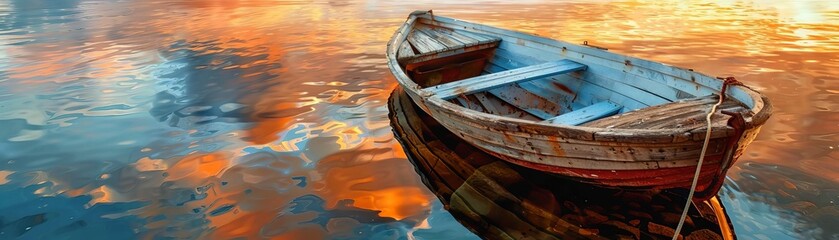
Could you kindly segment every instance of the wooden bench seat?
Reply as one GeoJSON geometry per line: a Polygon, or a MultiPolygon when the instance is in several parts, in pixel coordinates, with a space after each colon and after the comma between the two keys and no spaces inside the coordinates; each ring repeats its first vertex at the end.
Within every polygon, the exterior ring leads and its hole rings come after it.
{"type": "Polygon", "coordinates": [[[569,60],[560,60],[499,72],[475,77],[453,82],[443,84],[423,89],[429,91],[431,96],[439,97],[446,100],[451,99],[459,95],[466,95],[486,91],[491,89],[516,83],[551,76],[577,71],[585,70],[588,66],[569,60]]]}
{"type": "Polygon", "coordinates": [[[570,112],[545,120],[545,122],[549,122],[555,124],[570,125],[574,125],[574,126],[582,124],[602,118],[617,114],[623,106],[607,101],[602,101],[580,109],[570,112]]]}

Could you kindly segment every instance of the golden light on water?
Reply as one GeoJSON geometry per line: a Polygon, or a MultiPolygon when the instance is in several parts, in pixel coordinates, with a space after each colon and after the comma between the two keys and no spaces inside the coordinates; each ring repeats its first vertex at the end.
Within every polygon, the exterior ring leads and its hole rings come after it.
{"type": "MultiPolygon", "coordinates": [[[[352,216],[339,215],[324,227],[306,222],[326,213],[313,210],[299,214],[285,213],[292,201],[311,194],[324,201],[323,212],[343,207],[374,213],[380,224],[403,220],[415,229],[434,228],[426,218],[441,213],[430,210],[434,197],[423,184],[389,129],[386,104],[390,91],[397,85],[388,71],[384,54],[385,44],[410,11],[433,8],[435,13],[577,43],[588,41],[616,52],[694,69],[716,76],[734,76],[767,94],[776,102],[776,113],[740,161],[786,166],[839,183],[839,150],[836,130],[839,65],[839,5],[829,1],[656,1],[650,0],[574,2],[530,1],[510,3],[487,1],[472,3],[419,1],[411,2],[340,2],[284,3],[273,1],[211,1],[85,2],[66,8],[78,12],[44,19],[16,16],[7,21],[35,26],[0,36],[7,44],[0,44],[0,120],[25,120],[16,124],[2,144],[31,144],[0,149],[20,163],[0,171],[0,186],[9,186],[24,178],[28,185],[43,184],[34,194],[49,196],[59,193],[70,197],[91,196],[90,205],[135,202],[149,203],[136,212],[142,219],[164,215],[167,219],[148,223],[149,235],[162,234],[170,225],[191,229],[174,219],[190,217],[204,220],[210,238],[267,237],[282,239],[325,238],[351,224],[339,224],[352,216]]],[[[0,18],[16,12],[16,4],[0,4],[0,18]]],[[[33,0],[28,3],[38,9],[48,8],[52,3],[33,0]]],[[[732,180],[744,179],[734,171],[732,180]]]]}

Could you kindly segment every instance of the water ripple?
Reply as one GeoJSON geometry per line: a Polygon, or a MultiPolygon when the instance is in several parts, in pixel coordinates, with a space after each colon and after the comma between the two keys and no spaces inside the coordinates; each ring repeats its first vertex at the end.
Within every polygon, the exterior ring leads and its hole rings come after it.
{"type": "Polygon", "coordinates": [[[824,211],[831,211],[832,187],[839,177],[839,103],[839,10],[834,3],[814,1],[732,2],[619,1],[517,2],[480,1],[475,3],[344,1],[193,1],[13,0],[0,3],[0,193],[0,234],[22,238],[85,237],[197,238],[276,237],[301,238],[406,238],[475,237],[456,222],[426,190],[389,130],[385,100],[395,84],[385,64],[384,47],[390,36],[411,10],[434,8],[438,13],[576,42],[587,41],[624,53],[723,76],[734,75],[775,99],[777,112],[747,152],[735,170],[725,194],[736,207],[750,210],[736,214],[735,228],[741,236],[759,238],[767,234],[763,219],[775,219],[773,237],[830,237],[839,230],[821,217],[790,212],[810,213],[808,201],[824,211]],[[781,192],[759,183],[780,179],[792,186],[781,192]]]}

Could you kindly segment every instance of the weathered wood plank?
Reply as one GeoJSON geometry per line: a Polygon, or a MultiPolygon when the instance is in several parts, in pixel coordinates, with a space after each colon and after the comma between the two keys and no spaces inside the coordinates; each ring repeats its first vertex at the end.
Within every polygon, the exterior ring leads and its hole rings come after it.
{"type": "MultiPolygon", "coordinates": [[[[569,96],[560,94],[558,89],[562,88],[557,85],[546,85],[543,81],[537,80],[532,81],[522,82],[508,86],[503,86],[489,91],[490,93],[498,91],[500,92],[507,91],[508,88],[515,86],[525,91],[524,95],[531,95],[539,101],[545,100],[547,108],[539,110],[550,113],[549,118],[558,115],[563,112],[571,111],[570,105],[574,96],[569,96]]],[[[539,117],[543,120],[547,118],[539,117]]],[[[533,115],[539,115],[538,113],[533,115]]]]}
{"type": "Polygon", "coordinates": [[[401,43],[398,53],[398,58],[401,59],[410,58],[414,56],[415,56],[414,50],[413,50],[408,41],[406,41],[401,43]]]}
{"type": "Polygon", "coordinates": [[[401,64],[407,64],[427,61],[461,54],[470,52],[474,52],[486,49],[495,48],[498,44],[501,38],[491,38],[484,40],[480,40],[469,38],[450,29],[446,29],[441,27],[434,27],[423,24],[417,24],[413,29],[407,39],[419,53],[414,55],[413,57],[397,58],[401,64]]]}
{"type": "Polygon", "coordinates": [[[453,38],[449,35],[442,34],[436,31],[432,31],[432,30],[426,27],[427,28],[416,28],[415,31],[419,31],[430,37],[440,43],[446,46],[447,48],[452,49],[464,46],[466,44],[453,38]]]}
{"type": "MultiPolygon", "coordinates": [[[[697,160],[693,157],[681,159],[664,161],[657,160],[653,161],[622,161],[594,160],[590,158],[577,158],[561,156],[554,156],[543,153],[537,153],[532,150],[528,151],[521,149],[511,148],[508,144],[500,145],[489,142],[489,140],[476,138],[470,135],[462,135],[463,139],[471,142],[477,146],[504,157],[509,160],[524,161],[551,166],[571,168],[577,168],[591,170],[639,170],[660,169],[663,162],[668,163],[668,167],[687,167],[696,166],[697,160]]],[[[720,162],[724,154],[706,155],[705,161],[708,163],[720,162]]],[[[576,175],[572,177],[591,178],[595,176],[576,175]]],[[[596,176],[596,178],[602,178],[607,176],[596,176]]]]}
{"type": "Polygon", "coordinates": [[[483,91],[497,87],[539,78],[581,70],[585,70],[586,66],[569,60],[561,60],[559,61],[554,61],[502,72],[486,75],[476,77],[459,81],[435,86],[430,88],[426,88],[432,95],[444,99],[449,99],[462,94],[470,94],[483,91]]]}
{"type": "MultiPolygon", "coordinates": [[[[655,146],[642,144],[629,144],[622,146],[610,146],[590,145],[529,138],[505,133],[499,133],[481,128],[473,125],[450,126],[452,130],[463,133],[460,137],[465,138],[472,137],[486,142],[496,146],[518,149],[525,152],[541,154],[549,158],[554,156],[602,161],[634,161],[638,162],[653,161],[684,160],[695,160],[701,150],[701,143],[697,141],[690,145],[655,146]]],[[[711,140],[707,152],[708,156],[724,154],[725,149],[725,139],[716,138],[711,140]]]]}
{"type": "Polygon", "coordinates": [[[468,31],[460,29],[454,29],[443,27],[423,24],[419,26],[425,26],[436,32],[441,34],[446,35],[459,41],[468,44],[472,44],[490,42],[497,42],[501,40],[501,38],[482,34],[478,35],[473,33],[469,33],[468,31]]]}
{"type": "Polygon", "coordinates": [[[487,92],[512,105],[541,119],[547,119],[557,115],[561,112],[562,107],[561,106],[542,97],[534,94],[520,87],[516,84],[488,90],[487,92]]]}
{"type": "MultiPolygon", "coordinates": [[[[665,146],[687,144],[695,144],[691,138],[692,134],[685,129],[667,129],[657,130],[623,129],[618,130],[591,128],[571,128],[543,123],[534,123],[529,121],[516,119],[500,118],[488,114],[480,115],[463,113],[463,108],[452,104],[435,103],[443,99],[430,98],[427,100],[436,102],[428,105],[436,106],[427,110],[441,121],[459,124],[475,125],[488,130],[497,134],[517,136],[554,141],[573,142],[588,145],[621,146],[632,145],[656,145],[665,146]],[[595,140],[595,134],[599,135],[599,139],[595,140]]],[[[728,127],[719,128],[715,126],[714,131],[721,131],[728,127]]]]}
{"type": "MultiPolygon", "coordinates": [[[[450,29],[439,27],[435,27],[431,28],[431,30],[439,34],[446,35],[455,40],[461,42],[465,44],[471,44],[480,42],[480,40],[474,39],[462,34],[457,31],[450,29]]],[[[493,40],[499,40],[501,39],[497,38],[493,40]]]]}
{"type": "Polygon", "coordinates": [[[408,64],[424,62],[448,57],[452,57],[458,55],[470,53],[477,53],[483,51],[488,51],[493,49],[497,46],[498,42],[489,42],[487,43],[482,43],[474,45],[461,46],[451,49],[447,48],[439,50],[415,55],[414,57],[406,59],[399,59],[400,63],[404,64],[408,64]]]}
{"type": "MultiPolygon", "coordinates": [[[[550,107],[547,111],[552,113],[551,117],[555,116],[562,112],[571,111],[571,101],[577,96],[574,93],[578,85],[583,82],[568,74],[548,77],[555,80],[553,82],[540,79],[518,83],[510,86],[516,86],[526,91],[528,95],[534,95],[539,98],[544,99],[559,108],[555,110],[550,107]],[[563,83],[557,82],[562,81],[563,83]]],[[[518,64],[501,56],[498,51],[490,61],[485,70],[488,74],[505,71],[513,68],[517,68],[518,64]],[[498,65],[503,64],[509,68],[498,65]],[[514,67],[509,65],[514,63],[514,67]]],[[[501,87],[496,90],[505,91],[509,87],[501,87]]]]}
{"type": "Polygon", "coordinates": [[[471,107],[468,101],[465,97],[466,96],[462,96],[455,98],[455,100],[463,106],[467,108],[473,109],[473,110],[475,109],[471,107]]]}
{"type": "Polygon", "coordinates": [[[467,96],[463,96],[467,101],[467,102],[470,106],[471,109],[481,112],[485,112],[486,111],[475,95],[471,95],[467,96]]]}
{"type": "Polygon", "coordinates": [[[475,39],[479,41],[491,41],[495,39],[499,39],[496,37],[494,37],[483,34],[467,31],[459,31],[457,32],[470,38],[471,38],[475,39]]]}
{"type": "MultiPolygon", "coordinates": [[[[699,128],[705,126],[705,117],[712,106],[718,101],[716,96],[708,96],[704,97],[687,99],[671,103],[636,110],[607,118],[600,119],[586,124],[584,126],[621,129],[669,129],[686,127],[691,128],[699,128]]],[[[726,126],[729,116],[721,113],[723,109],[735,110],[742,107],[738,102],[729,99],[723,103],[715,114],[712,119],[714,127],[721,127],[726,126]]]]}
{"type": "Polygon", "coordinates": [[[496,104],[490,101],[487,96],[483,93],[477,93],[473,95],[477,98],[477,99],[481,105],[486,111],[488,113],[498,115],[502,113],[496,108],[496,104]]]}
{"type": "Polygon", "coordinates": [[[623,106],[608,101],[604,101],[586,107],[545,120],[547,122],[554,123],[552,124],[578,125],[618,113],[623,106]]]}
{"type": "Polygon", "coordinates": [[[491,109],[494,113],[494,115],[503,116],[519,119],[534,120],[539,120],[540,118],[536,117],[529,113],[500,99],[494,95],[488,93],[482,92],[474,94],[470,95],[467,95],[467,97],[473,97],[479,102],[481,106],[491,109]]]}
{"type": "MultiPolygon", "coordinates": [[[[532,52],[515,52],[508,49],[509,48],[510,43],[505,42],[503,45],[508,47],[504,48],[501,47],[502,43],[499,43],[499,47],[495,51],[497,57],[501,59],[506,60],[506,66],[514,68],[522,67],[539,63],[547,61],[543,59],[548,59],[548,57],[540,58],[535,57],[530,55],[526,55],[532,52]]],[[[562,58],[558,56],[554,56],[551,61],[562,59],[562,58]]]]}
{"type": "MultiPolygon", "coordinates": [[[[524,148],[525,147],[537,149],[541,152],[558,155],[573,156],[614,161],[626,160],[630,161],[637,160],[660,160],[669,159],[668,155],[677,156],[672,154],[682,150],[689,151],[700,144],[696,142],[674,143],[659,143],[655,144],[643,143],[630,143],[592,142],[576,140],[576,133],[559,131],[555,133],[551,132],[556,127],[539,129],[533,132],[529,131],[521,132],[514,125],[507,129],[501,129],[495,122],[483,121],[476,122],[466,121],[461,114],[447,114],[441,113],[436,116],[440,121],[448,123],[458,122],[462,124],[444,124],[451,130],[459,133],[480,134],[487,136],[482,138],[497,142],[499,146],[524,148]]],[[[631,130],[622,130],[620,133],[644,136],[631,130]]],[[[717,141],[716,137],[711,141],[717,141]]]]}
{"type": "Polygon", "coordinates": [[[443,50],[447,48],[444,44],[440,43],[424,33],[415,29],[409,34],[407,39],[414,48],[421,54],[429,53],[431,52],[443,50]]]}

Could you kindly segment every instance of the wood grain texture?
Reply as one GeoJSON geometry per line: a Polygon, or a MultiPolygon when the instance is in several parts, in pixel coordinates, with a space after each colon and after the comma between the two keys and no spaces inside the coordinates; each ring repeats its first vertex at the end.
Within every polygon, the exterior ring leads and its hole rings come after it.
{"type": "MultiPolygon", "coordinates": [[[[573,101],[578,97],[576,93],[582,82],[575,74],[564,74],[518,83],[517,85],[531,93],[557,104],[564,110],[571,110],[573,101]]],[[[488,73],[495,73],[527,66],[517,61],[513,60],[500,49],[496,49],[495,53],[484,70],[488,73]]]]}
{"type": "Polygon", "coordinates": [[[485,109],[487,113],[498,115],[501,115],[501,113],[496,107],[498,104],[489,100],[489,97],[484,93],[476,93],[474,95],[483,108],[485,109]]]}
{"type": "Polygon", "coordinates": [[[561,112],[562,106],[558,104],[522,88],[517,84],[510,85],[488,90],[487,92],[508,103],[516,107],[541,119],[547,119],[557,115],[561,112]]]}
{"type": "MultiPolygon", "coordinates": [[[[467,44],[479,42],[482,40],[474,39],[459,32],[461,31],[455,31],[451,29],[439,27],[432,27],[429,25],[423,25],[437,34],[446,36],[456,41],[467,44]]],[[[497,38],[494,38],[491,40],[496,41],[501,40],[497,38]]]]}
{"type": "Polygon", "coordinates": [[[415,56],[416,55],[413,49],[410,45],[409,42],[405,41],[400,44],[400,47],[398,53],[398,58],[411,58],[415,56]]]}
{"type": "Polygon", "coordinates": [[[436,51],[447,49],[447,46],[435,40],[423,32],[415,30],[408,35],[408,41],[420,54],[424,54],[436,51]]]}
{"type": "Polygon", "coordinates": [[[512,84],[549,76],[562,74],[576,71],[585,70],[586,66],[569,60],[559,60],[561,61],[549,62],[525,67],[476,77],[455,82],[435,86],[427,89],[429,96],[444,99],[450,99],[459,95],[466,95],[484,91],[501,86],[512,84]]]}
{"type": "Polygon", "coordinates": [[[496,47],[500,40],[500,38],[485,36],[480,37],[476,39],[474,33],[471,38],[463,34],[462,31],[456,31],[442,27],[433,26],[422,24],[416,24],[411,30],[406,38],[409,43],[419,52],[413,56],[407,57],[398,57],[400,64],[408,64],[442,58],[470,52],[473,52],[496,47]]]}
{"type": "Polygon", "coordinates": [[[555,124],[574,125],[578,125],[615,114],[620,111],[623,106],[607,101],[603,101],[580,109],[560,115],[554,118],[546,119],[546,121],[555,124]]]}
{"type": "MultiPolygon", "coordinates": [[[[695,129],[702,128],[706,125],[705,118],[711,106],[715,104],[718,100],[718,96],[708,96],[699,98],[687,99],[671,103],[641,109],[602,119],[586,124],[586,126],[595,127],[623,129],[668,129],[685,127],[695,129]]],[[[712,121],[714,126],[726,126],[727,122],[730,117],[729,115],[722,114],[722,111],[738,111],[744,108],[737,102],[729,99],[722,104],[718,109],[717,113],[712,116],[712,121]]]]}
{"type": "MultiPolygon", "coordinates": [[[[443,34],[440,32],[431,30],[430,28],[416,28],[415,31],[419,31],[430,37],[450,49],[457,48],[467,44],[471,42],[462,42],[454,38],[447,34],[443,34]]],[[[477,42],[476,40],[472,42],[477,42]]]]}

